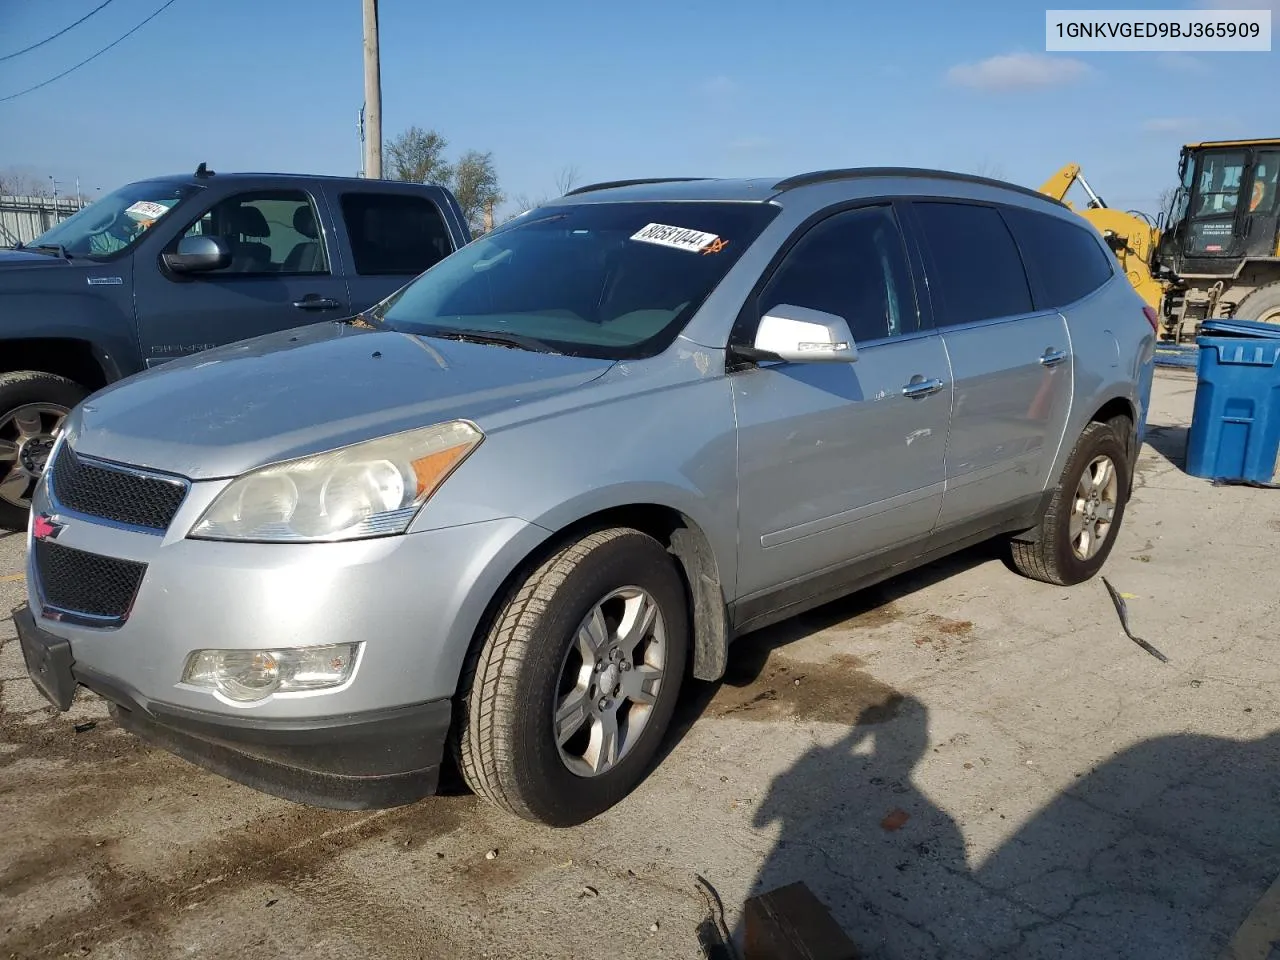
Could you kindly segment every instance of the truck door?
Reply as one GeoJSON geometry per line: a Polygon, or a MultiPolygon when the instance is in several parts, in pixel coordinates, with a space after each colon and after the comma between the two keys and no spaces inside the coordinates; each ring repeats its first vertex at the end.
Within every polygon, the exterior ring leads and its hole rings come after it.
{"type": "Polygon", "coordinates": [[[457,229],[451,230],[449,224],[454,221],[453,213],[424,194],[420,184],[408,190],[387,184],[344,184],[328,185],[330,207],[344,228],[339,239],[353,313],[365,310],[388,296],[454,251],[457,229]]]}
{"type": "Polygon", "coordinates": [[[135,280],[139,340],[145,362],[149,366],[226,343],[350,314],[350,299],[340,271],[334,268],[333,244],[317,205],[324,201],[299,188],[243,191],[211,203],[166,246],[165,252],[175,249],[182,236],[215,235],[224,238],[232,252],[231,264],[220,270],[180,276],[167,271],[159,260],[136,265],[135,280]]]}
{"type": "Polygon", "coordinates": [[[1243,255],[1243,240],[1241,228],[1245,212],[1239,207],[1249,153],[1242,149],[1208,151],[1201,154],[1191,197],[1186,242],[1184,253],[1186,260],[1237,259],[1243,255]]]}

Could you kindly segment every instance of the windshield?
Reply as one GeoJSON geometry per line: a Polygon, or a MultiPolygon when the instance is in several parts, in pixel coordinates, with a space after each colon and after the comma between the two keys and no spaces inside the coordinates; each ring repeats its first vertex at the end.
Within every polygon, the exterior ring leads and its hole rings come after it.
{"type": "Polygon", "coordinates": [[[28,249],[44,245],[59,246],[72,257],[107,258],[131,248],[148,229],[199,188],[191,185],[156,182],[144,182],[125,186],[99,199],[25,245],[28,249]]]}
{"type": "Polygon", "coordinates": [[[461,332],[510,338],[513,346],[620,360],[652,355],[665,348],[778,210],[768,203],[670,202],[666,203],[600,203],[536,209],[460,249],[374,309],[372,318],[396,330],[445,337],[461,332]]]}

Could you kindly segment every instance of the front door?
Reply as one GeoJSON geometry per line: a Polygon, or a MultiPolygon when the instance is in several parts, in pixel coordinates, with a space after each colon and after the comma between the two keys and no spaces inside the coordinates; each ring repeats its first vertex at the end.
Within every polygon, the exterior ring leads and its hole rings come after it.
{"type": "Polygon", "coordinates": [[[738,427],[739,517],[739,599],[749,601],[778,587],[794,585],[801,601],[805,591],[822,592],[818,575],[895,546],[922,543],[935,523],[942,497],[945,443],[951,404],[951,382],[941,338],[922,327],[900,230],[890,205],[858,208],[835,214],[809,229],[789,252],[750,309],[754,320],[734,335],[750,344],[760,315],[777,305],[788,304],[836,313],[849,323],[859,354],[855,363],[765,363],[731,374],[738,427]]]}
{"type": "Polygon", "coordinates": [[[216,235],[225,239],[232,251],[232,262],[222,270],[175,276],[159,265],[138,265],[135,277],[139,339],[144,358],[149,366],[216,346],[351,313],[349,295],[325,238],[314,198],[297,189],[247,192],[225,198],[206,210],[165,249],[175,249],[181,236],[216,235]]]}
{"type": "Polygon", "coordinates": [[[1251,257],[1277,257],[1277,234],[1280,227],[1280,150],[1256,151],[1245,211],[1244,236],[1244,255],[1251,257]]]}
{"type": "Polygon", "coordinates": [[[939,533],[959,524],[993,522],[1000,512],[1022,507],[1042,490],[1066,426],[1072,395],[1072,356],[1066,321],[1056,310],[1035,310],[1028,280],[1019,251],[1002,215],[995,207],[967,202],[920,201],[912,204],[912,220],[924,247],[934,318],[947,350],[955,391],[946,458],[946,491],[938,524],[939,533]]]}

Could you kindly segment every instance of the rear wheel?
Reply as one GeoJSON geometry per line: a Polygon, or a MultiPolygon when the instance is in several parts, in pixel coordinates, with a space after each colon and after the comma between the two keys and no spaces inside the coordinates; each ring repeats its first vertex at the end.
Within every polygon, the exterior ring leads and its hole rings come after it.
{"type": "Polygon", "coordinates": [[[1273,282],[1257,289],[1250,294],[1240,303],[1233,315],[1239,319],[1252,320],[1276,324],[1280,324],[1280,282],[1273,282]]]}
{"type": "Polygon", "coordinates": [[[1043,516],[1034,541],[1014,540],[1011,545],[1013,563],[1018,571],[1029,578],[1060,585],[1076,584],[1095,576],[1107,559],[1119,530],[1130,490],[1131,468],[1127,436],[1129,419],[1119,417],[1109,423],[1091,422],[1082,433],[1064,469],[1062,477],[1043,516]]]}
{"type": "Polygon", "coordinates": [[[522,818],[557,826],[570,826],[590,819],[622,800],[645,774],[667,730],[678,696],[688,651],[688,616],[684,584],[670,555],[658,541],[633,529],[615,528],[593,533],[555,553],[515,588],[495,616],[482,645],[473,654],[464,673],[455,721],[454,750],[467,784],[480,795],[522,818]]]}
{"type": "Polygon", "coordinates": [[[26,529],[32,493],[42,473],[56,433],[68,413],[90,391],[67,379],[39,371],[20,371],[0,375],[0,529],[21,530],[26,529]]]}

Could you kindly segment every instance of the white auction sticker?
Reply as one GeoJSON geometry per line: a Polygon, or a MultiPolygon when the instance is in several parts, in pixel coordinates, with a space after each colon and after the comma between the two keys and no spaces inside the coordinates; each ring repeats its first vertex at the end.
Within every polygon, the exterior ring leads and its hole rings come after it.
{"type": "Polygon", "coordinates": [[[168,212],[169,207],[159,203],[148,201],[138,201],[128,207],[125,212],[133,218],[140,220],[155,220],[168,212]]]}
{"type": "Polygon", "coordinates": [[[630,239],[660,245],[696,253],[718,252],[725,244],[716,234],[701,231],[656,223],[650,223],[633,235],[630,239]]]}

